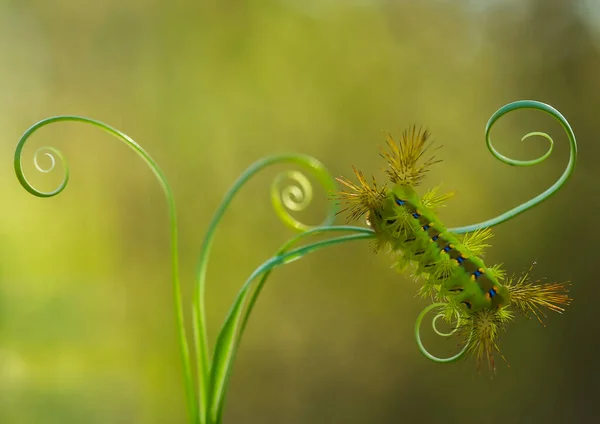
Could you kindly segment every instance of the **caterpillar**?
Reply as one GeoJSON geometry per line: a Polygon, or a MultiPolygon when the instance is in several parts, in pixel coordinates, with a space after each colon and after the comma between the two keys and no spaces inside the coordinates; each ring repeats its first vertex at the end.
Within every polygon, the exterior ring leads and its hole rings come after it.
{"type": "MultiPolygon", "coordinates": [[[[439,194],[437,186],[420,196],[416,189],[423,181],[431,166],[440,162],[433,154],[427,159],[422,159],[433,147],[428,131],[412,126],[403,132],[398,143],[387,133],[387,149],[381,149],[381,155],[387,162],[386,174],[391,187],[379,185],[373,176],[370,184],[362,172],[353,167],[358,184],[344,177],[335,178],[346,188],[334,194],[334,198],[346,206],[339,212],[349,212],[348,221],[364,218],[367,224],[375,233],[374,252],[387,249],[396,260],[395,267],[401,271],[412,265],[415,280],[423,282],[418,294],[441,304],[446,321],[457,320],[455,330],[465,341],[464,351],[476,355],[478,367],[485,358],[491,369],[495,370],[494,353],[499,353],[498,340],[501,332],[514,316],[514,311],[527,315],[532,314],[542,323],[543,308],[562,313],[570,301],[566,284],[530,280],[529,271],[520,277],[506,278],[506,273],[500,265],[487,266],[482,259],[492,233],[490,228],[486,227],[461,235],[447,229],[440,220],[436,212],[455,193],[439,194]]],[[[432,359],[438,359],[423,351],[432,359]]]]}

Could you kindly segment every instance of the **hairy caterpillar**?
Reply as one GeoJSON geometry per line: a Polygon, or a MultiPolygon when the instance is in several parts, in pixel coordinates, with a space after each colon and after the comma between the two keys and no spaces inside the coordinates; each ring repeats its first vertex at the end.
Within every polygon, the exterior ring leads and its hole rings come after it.
{"type": "Polygon", "coordinates": [[[513,318],[515,310],[526,315],[532,313],[541,321],[542,307],[559,312],[570,302],[565,285],[560,283],[548,283],[530,280],[528,272],[523,277],[505,279],[505,272],[500,265],[487,266],[482,259],[483,250],[490,245],[485,243],[492,235],[490,228],[483,228],[462,236],[446,229],[434,211],[454,193],[438,195],[436,187],[420,197],[415,189],[423,180],[431,165],[441,161],[432,156],[419,165],[418,163],[431,147],[429,132],[412,127],[403,132],[398,144],[388,133],[387,139],[388,151],[383,150],[381,155],[387,162],[386,174],[393,187],[379,186],[373,177],[371,185],[361,172],[355,169],[358,185],[343,177],[336,179],[349,190],[337,192],[334,197],[347,205],[350,221],[365,217],[368,226],[375,231],[375,252],[385,247],[397,258],[396,267],[401,271],[411,264],[415,267],[414,278],[422,281],[421,295],[442,303],[446,320],[458,319],[456,330],[467,340],[465,349],[476,356],[478,365],[486,357],[491,368],[495,368],[493,353],[499,351],[497,343],[501,331],[513,318]]]}

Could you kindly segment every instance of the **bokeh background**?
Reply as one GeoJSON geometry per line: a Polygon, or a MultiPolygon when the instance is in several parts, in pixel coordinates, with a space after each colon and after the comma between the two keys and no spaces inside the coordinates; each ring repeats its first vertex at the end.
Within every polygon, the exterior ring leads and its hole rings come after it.
{"type": "MultiPolygon", "coordinates": [[[[528,131],[548,131],[556,140],[555,152],[544,164],[529,168],[508,167],[495,160],[484,147],[483,128],[494,110],[511,101],[532,98],[554,105],[569,119],[579,140],[580,156],[574,175],[562,191],[541,205],[498,228],[486,263],[503,263],[510,273],[521,274],[536,260],[535,276],[572,282],[573,303],[565,315],[550,314],[545,329],[537,321],[518,318],[500,342],[510,368],[499,358],[497,376],[477,375],[473,359],[443,366],[422,358],[413,339],[414,319],[428,303],[415,297],[417,284],[391,269],[389,256],[373,254],[365,241],[327,249],[276,271],[262,294],[238,354],[225,409],[225,423],[544,423],[591,422],[597,415],[598,337],[597,217],[599,208],[597,117],[600,100],[600,3],[593,0],[386,0],[108,0],[89,2],[66,0],[0,0],[0,187],[3,193],[0,223],[0,422],[4,424],[53,423],[185,423],[186,415],[171,291],[167,213],[163,195],[152,174],[132,151],[100,130],[80,124],[55,124],[35,134],[25,152],[28,176],[40,189],[51,189],[60,181],[60,173],[38,174],[29,163],[35,148],[48,144],[60,148],[69,160],[73,177],[67,190],[54,199],[38,199],[25,192],[15,179],[12,165],[14,146],[26,127],[50,115],[73,114],[93,117],[125,131],[143,145],[163,168],[174,190],[180,221],[181,274],[187,313],[201,239],[226,189],[247,166],[264,155],[292,151],[314,155],[335,175],[350,175],[352,165],[380,177],[383,164],[377,153],[385,129],[397,136],[409,124],[425,124],[442,145],[443,162],[432,170],[425,185],[458,191],[441,216],[452,227],[483,221],[546,189],[561,173],[568,160],[567,140],[558,124],[541,112],[518,111],[500,120],[492,135],[502,153],[521,159],[536,158],[548,148],[543,139],[519,140],[528,131]]],[[[236,291],[251,271],[294,233],[278,222],[270,206],[268,186],[281,167],[272,167],[253,179],[235,200],[218,231],[209,268],[208,311],[211,342],[236,291]]],[[[317,190],[313,206],[299,217],[311,224],[319,223],[326,211],[326,192],[317,190]]],[[[426,336],[429,347],[440,355],[454,350],[454,343],[426,336]]]]}

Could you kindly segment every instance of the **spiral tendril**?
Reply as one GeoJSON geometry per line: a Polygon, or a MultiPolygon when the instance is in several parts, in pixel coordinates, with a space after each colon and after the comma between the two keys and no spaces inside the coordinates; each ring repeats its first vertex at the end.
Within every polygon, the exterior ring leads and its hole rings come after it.
{"type": "Polygon", "coordinates": [[[293,180],[301,186],[289,185],[283,189],[281,197],[285,206],[291,210],[300,211],[307,207],[312,200],[312,186],[307,178],[302,173],[295,171],[289,171],[279,175],[275,181],[279,181],[283,176],[293,180]]]}
{"type": "Polygon", "coordinates": [[[62,163],[66,166],[66,164],[60,151],[51,147],[43,147],[36,150],[33,157],[34,167],[40,172],[45,173],[49,173],[53,171],[56,165],[56,160],[55,155],[60,157],[62,163]],[[41,165],[39,161],[39,157],[42,153],[46,157],[50,159],[50,164],[47,168],[41,165]]]}
{"type": "MultiPolygon", "coordinates": [[[[79,122],[92,125],[105,131],[123,142],[142,158],[155,175],[162,188],[166,198],[168,206],[171,236],[171,246],[172,280],[175,308],[176,321],[182,361],[185,388],[189,415],[192,422],[203,422],[200,416],[199,406],[204,407],[196,401],[196,390],[193,379],[182,305],[178,266],[178,242],[176,212],[172,191],[165,176],[152,157],[136,142],[126,134],[104,123],[86,117],[63,115],[44,119],[33,125],[24,132],[17,144],[14,157],[14,167],[17,178],[25,190],[37,197],[46,198],[56,196],[66,188],[69,180],[69,172],[68,165],[62,154],[58,149],[51,147],[40,148],[34,153],[33,162],[36,169],[40,172],[47,173],[53,171],[59,158],[64,168],[63,179],[55,190],[47,192],[36,189],[25,177],[22,164],[23,149],[26,143],[35,132],[46,125],[63,121],[79,122]],[[43,167],[39,161],[41,154],[50,158],[50,167],[43,167]]],[[[204,394],[206,381],[199,381],[199,391],[204,394]]]]}
{"type": "MultiPolygon", "coordinates": [[[[210,369],[211,359],[208,348],[208,340],[205,311],[205,291],[208,262],[212,245],[216,230],[233,198],[237,193],[252,177],[265,168],[272,165],[283,163],[299,166],[309,171],[326,191],[332,191],[336,189],[335,181],[322,163],[310,156],[297,154],[281,154],[267,157],[257,161],[251,165],[238,177],[224,197],[208,226],[201,249],[193,296],[193,308],[194,340],[198,366],[198,381],[210,381],[210,369]]],[[[277,176],[271,187],[271,198],[277,216],[287,225],[302,232],[308,231],[311,227],[293,219],[286,209],[305,208],[312,198],[312,186],[306,177],[298,172],[288,171],[277,176]],[[289,189],[281,194],[277,188],[284,178],[290,178],[298,182],[299,186],[294,189],[289,189]]],[[[331,203],[328,212],[323,222],[317,227],[330,225],[334,221],[338,206],[331,203]]],[[[201,394],[201,401],[203,405],[211,404],[213,400],[201,394]]]]}
{"type": "Polygon", "coordinates": [[[26,140],[30,137],[32,133],[43,125],[32,127],[24,134],[19,142],[15,153],[14,166],[17,178],[24,189],[34,196],[45,198],[56,196],[65,189],[69,180],[69,170],[68,165],[63,155],[58,149],[51,147],[43,147],[36,150],[33,156],[33,163],[36,170],[42,173],[50,173],[55,169],[58,158],[63,167],[63,177],[57,188],[51,191],[42,191],[34,187],[25,177],[22,165],[22,150],[26,140]],[[40,155],[50,159],[50,165],[46,167],[40,163],[40,155]]]}
{"type": "Polygon", "coordinates": [[[434,332],[438,335],[442,337],[447,337],[451,336],[456,333],[459,327],[460,323],[460,316],[457,316],[457,320],[456,324],[454,328],[448,332],[444,332],[440,331],[437,327],[437,323],[438,319],[443,318],[445,314],[439,313],[433,318],[432,323],[432,328],[434,332]]]}
{"type": "Polygon", "coordinates": [[[313,200],[313,190],[312,185],[308,178],[302,173],[298,171],[286,171],[277,175],[273,181],[271,187],[271,198],[273,207],[277,215],[285,224],[291,228],[302,231],[306,231],[315,227],[306,225],[292,217],[287,210],[298,212],[307,208],[313,200]],[[280,184],[287,179],[293,181],[280,190],[280,184]]]}
{"type": "Polygon", "coordinates": [[[532,100],[521,100],[507,104],[496,111],[489,120],[486,126],[485,132],[486,146],[494,157],[504,163],[514,166],[531,166],[541,163],[549,157],[553,150],[554,142],[550,136],[543,132],[531,132],[522,137],[522,141],[534,136],[540,136],[549,141],[549,147],[545,154],[532,160],[516,160],[503,155],[493,146],[490,135],[492,127],[500,117],[518,109],[532,109],[542,111],[548,114],[558,121],[568,136],[570,148],[570,154],[569,161],[563,173],[555,183],[542,193],[496,217],[473,225],[450,229],[450,231],[460,234],[494,226],[507,221],[528,210],[547,199],[562,188],[574,170],[577,156],[577,145],[574,133],[566,118],[557,110],[551,106],[544,103],[532,100]]]}
{"type": "MultiPolygon", "coordinates": [[[[415,338],[419,349],[423,355],[434,362],[445,363],[453,362],[463,357],[466,352],[467,352],[472,335],[470,335],[464,347],[456,354],[450,357],[442,358],[435,356],[428,351],[423,345],[420,334],[420,330],[423,319],[427,313],[436,308],[440,308],[448,306],[444,303],[434,303],[424,308],[417,318],[415,325],[415,338]]],[[[439,331],[436,325],[438,319],[444,315],[440,313],[433,318],[432,325],[434,332],[438,335],[445,337],[450,336],[456,332],[460,323],[460,318],[458,318],[454,329],[447,333],[439,331]]]]}

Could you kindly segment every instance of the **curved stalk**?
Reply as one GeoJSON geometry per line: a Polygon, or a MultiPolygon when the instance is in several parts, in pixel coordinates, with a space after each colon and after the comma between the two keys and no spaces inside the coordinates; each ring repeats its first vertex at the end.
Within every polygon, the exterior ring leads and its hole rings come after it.
{"type": "Polygon", "coordinates": [[[122,132],[99,121],[84,117],[64,115],[47,118],[38,122],[25,131],[17,145],[14,158],[14,167],[16,175],[23,188],[33,195],[38,197],[47,198],[55,196],[62,192],[67,186],[69,179],[69,173],[67,163],[59,150],[49,147],[38,149],[34,155],[34,163],[37,170],[43,172],[51,172],[56,164],[56,156],[60,159],[64,167],[64,173],[63,180],[55,190],[48,192],[44,192],[37,189],[26,179],[22,166],[22,151],[26,142],[34,132],[45,126],[56,122],[67,121],[80,122],[93,125],[107,132],[122,141],[142,158],[152,171],[158,180],[167,200],[171,235],[171,256],[173,288],[178,335],[183,366],[184,381],[189,415],[192,423],[198,422],[199,416],[198,406],[195,401],[195,391],[191,368],[190,357],[182,306],[178,264],[178,240],[176,210],[172,191],[165,176],[162,171],[153,159],[140,145],[127,135],[122,132]],[[51,166],[47,169],[43,169],[39,164],[38,159],[41,152],[51,159],[51,166]]]}
{"type": "MultiPolygon", "coordinates": [[[[271,165],[281,163],[288,163],[304,167],[310,171],[327,191],[332,191],[336,188],[334,180],[320,162],[310,156],[295,154],[282,154],[264,158],[251,165],[233,184],[215,213],[206,233],[201,250],[196,280],[194,285],[193,308],[194,340],[198,366],[198,380],[202,389],[199,394],[199,400],[202,423],[209,422],[207,416],[209,412],[208,408],[210,392],[206,389],[210,384],[210,367],[211,359],[208,349],[204,298],[208,260],[216,229],[233,198],[245,183],[258,172],[271,165]]],[[[306,208],[312,196],[312,188],[304,176],[298,178],[298,173],[287,172],[283,174],[298,183],[302,188],[288,189],[283,192],[284,201],[281,201],[276,188],[282,177],[277,177],[271,188],[271,197],[276,213],[284,223],[294,229],[302,231],[314,228],[303,224],[291,217],[283,207],[297,211],[306,208]]],[[[333,204],[327,216],[321,225],[329,225],[335,218],[337,207],[333,204]]]]}
{"type": "Polygon", "coordinates": [[[370,232],[360,231],[356,234],[348,235],[322,241],[288,251],[289,247],[307,236],[323,232],[340,231],[351,231],[356,227],[349,227],[334,226],[316,228],[299,235],[282,246],[277,254],[265,262],[254,271],[246,281],[240,290],[219,333],[215,347],[215,357],[211,372],[211,390],[210,417],[209,422],[217,424],[221,423],[225,395],[234,360],[244,328],[258,293],[251,298],[252,303],[243,315],[243,307],[249,294],[249,290],[253,281],[260,276],[262,277],[256,290],[260,290],[273,269],[278,266],[287,264],[303,257],[308,254],[327,247],[350,241],[372,238],[370,232]]]}

